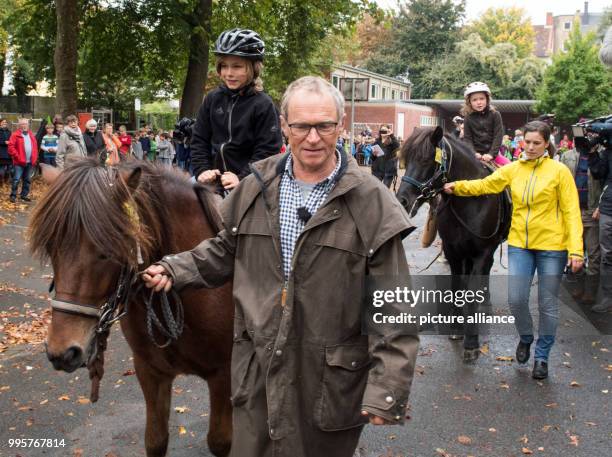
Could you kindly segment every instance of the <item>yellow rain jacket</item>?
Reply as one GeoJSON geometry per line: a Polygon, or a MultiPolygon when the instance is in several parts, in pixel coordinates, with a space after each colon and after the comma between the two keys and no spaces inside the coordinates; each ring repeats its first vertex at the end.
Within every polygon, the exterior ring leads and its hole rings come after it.
{"type": "Polygon", "coordinates": [[[570,256],[583,257],[583,229],[577,189],[570,170],[564,165],[546,156],[533,160],[520,160],[502,167],[484,179],[457,181],[453,193],[459,196],[474,196],[500,193],[505,187],[510,186],[513,206],[512,220],[508,244],[519,248],[541,250],[567,250],[570,256]]]}

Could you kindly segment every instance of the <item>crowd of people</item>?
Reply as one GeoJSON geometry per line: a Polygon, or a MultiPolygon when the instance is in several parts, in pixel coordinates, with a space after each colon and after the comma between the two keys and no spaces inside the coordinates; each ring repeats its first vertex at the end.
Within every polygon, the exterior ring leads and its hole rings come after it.
{"type": "Polygon", "coordinates": [[[18,194],[21,201],[30,202],[29,196],[32,176],[37,163],[41,163],[62,169],[75,159],[87,157],[96,157],[101,164],[113,165],[131,157],[141,160],[159,163],[169,168],[174,164],[186,172],[192,172],[189,138],[174,140],[172,131],[154,130],[149,124],[130,134],[123,124],[116,130],[111,122],[100,126],[95,119],[88,119],[83,130],[79,126],[79,121],[76,115],[69,115],[64,118],[56,114],[52,122],[44,124],[36,134],[31,130],[29,118],[20,118],[15,129],[11,130],[7,119],[0,119],[0,182],[11,183],[10,202],[16,202],[18,194]]]}

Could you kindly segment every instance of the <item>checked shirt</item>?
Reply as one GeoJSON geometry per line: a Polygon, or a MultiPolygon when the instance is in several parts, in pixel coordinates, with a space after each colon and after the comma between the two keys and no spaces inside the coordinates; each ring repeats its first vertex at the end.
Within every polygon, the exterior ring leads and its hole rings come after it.
{"type": "Polygon", "coordinates": [[[285,278],[286,280],[291,272],[291,266],[295,245],[306,223],[298,217],[298,208],[305,207],[309,212],[313,216],[325,200],[335,184],[335,178],[341,166],[340,152],[336,151],[337,165],[329,176],[315,185],[305,202],[302,193],[293,173],[293,161],[290,153],[280,183],[279,199],[280,215],[280,229],[281,245],[285,278]]]}

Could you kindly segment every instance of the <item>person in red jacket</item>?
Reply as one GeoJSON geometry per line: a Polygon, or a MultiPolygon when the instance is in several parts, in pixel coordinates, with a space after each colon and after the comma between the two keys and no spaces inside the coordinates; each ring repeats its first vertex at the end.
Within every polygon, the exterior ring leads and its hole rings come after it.
{"type": "Polygon", "coordinates": [[[119,150],[120,156],[120,160],[125,160],[129,155],[132,141],[132,137],[127,133],[125,126],[121,125],[119,128],[119,139],[121,143],[119,150]]]}
{"type": "Polygon", "coordinates": [[[38,147],[36,139],[29,127],[29,119],[20,119],[18,123],[18,129],[11,135],[8,145],[8,152],[12,159],[14,168],[14,173],[10,197],[10,201],[15,203],[19,182],[22,181],[22,185],[20,197],[22,201],[30,202],[31,200],[28,195],[30,190],[30,177],[34,166],[36,165],[38,157],[38,147]]]}

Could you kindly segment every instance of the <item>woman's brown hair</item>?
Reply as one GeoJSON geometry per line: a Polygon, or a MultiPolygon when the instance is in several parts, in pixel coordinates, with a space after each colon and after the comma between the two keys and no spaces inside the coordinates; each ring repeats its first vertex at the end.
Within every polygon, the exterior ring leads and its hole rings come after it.
{"type": "Polygon", "coordinates": [[[550,142],[551,132],[551,127],[547,123],[540,121],[531,121],[525,125],[522,129],[524,137],[528,133],[533,133],[535,132],[541,135],[544,140],[548,143],[547,150],[551,158],[554,157],[556,151],[554,145],[550,142]]]}

